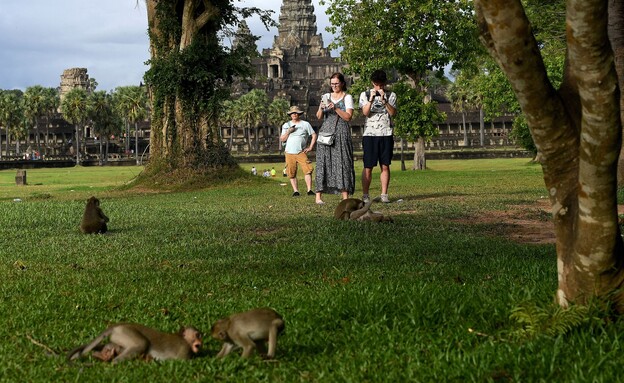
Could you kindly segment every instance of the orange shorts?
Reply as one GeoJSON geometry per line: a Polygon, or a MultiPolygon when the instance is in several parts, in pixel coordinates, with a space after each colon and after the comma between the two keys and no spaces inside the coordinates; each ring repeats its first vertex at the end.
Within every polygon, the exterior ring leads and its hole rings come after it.
{"type": "Polygon", "coordinates": [[[308,159],[307,154],[302,151],[298,154],[290,154],[286,153],[287,174],[289,178],[295,178],[297,174],[297,164],[299,164],[304,174],[310,174],[314,171],[310,161],[308,159]]]}

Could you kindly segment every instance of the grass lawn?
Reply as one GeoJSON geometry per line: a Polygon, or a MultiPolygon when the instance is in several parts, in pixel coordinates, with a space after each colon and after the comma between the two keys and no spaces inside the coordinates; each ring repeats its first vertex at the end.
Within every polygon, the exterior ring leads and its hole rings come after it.
{"type": "MultiPolygon", "coordinates": [[[[339,196],[325,196],[326,206],[316,206],[312,196],[291,197],[289,181],[280,175],[283,163],[255,164],[259,171],[276,166],[278,178],[251,177],[198,191],[157,193],[122,188],[142,170],[137,167],[101,167],[27,170],[27,186],[15,187],[15,170],[0,171],[0,340],[0,381],[30,382],[63,381],[169,382],[173,381],[292,382],[501,382],[613,382],[621,380],[623,323],[598,320],[595,313],[578,310],[563,312],[552,305],[556,284],[556,259],[554,245],[518,243],[509,238],[515,227],[488,218],[523,207],[535,213],[546,195],[539,165],[529,164],[526,159],[429,161],[426,172],[400,171],[394,163],[390,190],[391,204],[373,203],[373,209],[392,215],[395,223],[381,224],[336,221],[331,217],[339,196]],[[146,362],[139,360],[112,365],[85,358],[71,365],[64,361],[66,351],[90,340],[111,322],[137,322],[169,332],[190,324],[207,333],[215,319],[262,305],[272,307],[283,315],[287,328],[279,339],[276,359],[268,362],[256,357],[244,361],[235,354],[219,361],[214,358],[221,345],[206,334],[202,355],[190,361],[146,362]],[[81,235],[78,227],[86,199],[93,194],[101,199],[103,211],[111,218],[107,235],[81,235]]],[[[533,213],[532,219],[548,228],[548,214],[533,213]]],[[[372,195],[379,195],[378,170],[374,171],[372,195]]],[[[240,165],[249,172],[253,164],[240,165]]],[[[362,196],[358,183],[355,197],[362,196]]],[[[355,171],[359,183],[361,167],[355,171]]]]}

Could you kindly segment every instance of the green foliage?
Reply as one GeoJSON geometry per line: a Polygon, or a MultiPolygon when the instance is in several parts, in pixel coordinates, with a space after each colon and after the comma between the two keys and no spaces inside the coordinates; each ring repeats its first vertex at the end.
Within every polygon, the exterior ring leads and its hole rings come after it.
{"type": "Polygon", "coordinates": [[[345,70],[367,79],[373,71],[380,68],[393,69],[417,82],[429,71],[442,68],[450,64],[459,68],[472,61],[472,52],[480,48],[476,36],[476,24],[473,20],[472,1],[400,0],[368,1],[339,0],[329,2],[328,12],[332,26],[327,29],[337,37],[329,47],[342,48],[341,57],[349,65],[345,70]]]}
{"type": "Polygon", "coordinates": [[[567,334],[574,330],[587,325],[593,321],[599,321],[599,319],[593,317],[589,308],[585,306],[572,306],[567,309],[564,309],[558,306],[539,306],[534,302],[524,302],[511,310],[510,319],[515,320],[521,328],[511,332],[512,336],[521,338],[541,336],[555,337],[567,334]]]}
{"type": "Polygon", "coordinates": [[[420,136],[427,140],[439,133],[435,123],[445,119],[444,113],[440,112],[435,101],[423,102],[428,94],[412,87],[404,82],[400,82],[393,86],[393,91],[400,95],[400,102],[397,106],[397,113],[394,119],[395,123],[394,131],[396,136],[412,141],[416,141],[420,136]]]}
{"type": "Polygon", "coordinates": [[[92,122],[95,133],[102,138],[109,137],[114,134],[117,135],[122,131],[122,122],[120,116],[115,112],[114,107],[113,96],[103,91],[97,91],[92,93],[88,96],[87,103],[88,117],[92,122]]]}
{"type": "Polygon", "coordinates": [[[510,138],[516,142],[520,146],[536,154],[537,154],[537,148],[535,145],[525,118],[523,113],[514,119],[512,130],[510,133],[510,138]]]}
{"type": "Polygon", "coordinates": [[[290,106],[288,101],[282,98],[276,97],[271,103],[268,108],[267,117],[267,122],[271,125],[276,127],[280,127],[284,122],[288,120],[286,114],[288,111],[290,106]]]}
{"type": "Polygon", "coordinates": [[[20,90],[15,91],[7,90],[0,92],[0,124],[7,130],[7,134],[9,133],[16,134],[23,130],[20,126],[23,120],[24,112],[23,94],[20,90]]]}
{"type": "MultiPolygon", "coordinates": [[[[536,152],[536,148],[525,120],[521,115],[521,111],[512,88],[503,72],[490,57],[483,53],[473,67],[466,67],[463,71],[455,73],[455,80],[448,95],[457,111],[462,111],[468,109],[483,108],[486,118],[490,119],[504,115],[516,115],[511,138],[515,140],[517,144],[528,150],[536,152]]],[[[554,88],[558,88],[563,80],[565,56],[565,0],[551,0],[545,1],[525,0],[524,8],[531,23],[535,37],[540,47],[543,60],[549,78],[554,88]]]]}
{"type": "Polygon", "coordinates": [[[78,125],[82,124],[87,120],[88,116],[87,100],[88,96],[86,91],[82,88],[72,88],[65,96],[61,104],[61,112],[65,120],[71,124],[78,125]]]}

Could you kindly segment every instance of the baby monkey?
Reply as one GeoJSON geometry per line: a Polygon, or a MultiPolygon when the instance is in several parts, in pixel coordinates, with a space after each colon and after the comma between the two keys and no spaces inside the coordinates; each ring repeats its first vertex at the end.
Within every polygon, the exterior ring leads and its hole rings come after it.
{"type": "Polygon", "coordinates": [[[227,318],[221,319],[214,323],[211,329],[211,336],[224,343],[216,358],[221,358],[227,355],[233,350],[237,348],[243,348],[242,357],[245,358],[250,357],[256,346],[262,354],[266,351],[265,342],[268,342],[268,351],[265,356],[272,359],[275,355],[278,335],[284,330],[285,324],[280,314],[269,308],[258,308],[245,312],[234,314],[227,318]]]}
{"type": "Polygon", "coordinates": [[[365,203],[362,200],[354,198],[348,198],[341,201],[337,206],[334,213],[334,217],[339,220],[354,220],[380,222],[393,222],[393,219],[389,216],[384,216],[382,213],[371,211],[370,208],[372,201],[365,203]]]}
{"type": "Polygon", "coordinates": [[[177,333],[166,333],[138,324],[117,324],[110,327],[100,334],[90,343],[80,346],[69,352],[67,358],[71,361],[81,357],[97,347],[104,338],[109,337],[109,341],[101,350],[94,353],[95,357],[104,361],[112,360],[112,364],[142,356],[158,360],[179,359],[190,359],[193,355],[198,353],[202,343],[201,333],[193,327],[184,327],[177,333]]]}

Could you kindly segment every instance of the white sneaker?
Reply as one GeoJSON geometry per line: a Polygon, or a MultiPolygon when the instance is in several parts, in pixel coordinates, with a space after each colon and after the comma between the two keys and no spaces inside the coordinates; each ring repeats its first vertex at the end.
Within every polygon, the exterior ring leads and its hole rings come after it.
{"type": "Polygon", "coordinates": [[[369,195],[367,194],[363,194],[362,200],[364,203],[368,203],[370,200],[369,195]]]}
{"type": "Polygon", "coordinates": [[[380,197],[381,202],[384,203],[390,203],[390,201],[387,194],[381,194],[380,197]]]}

